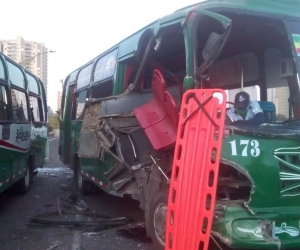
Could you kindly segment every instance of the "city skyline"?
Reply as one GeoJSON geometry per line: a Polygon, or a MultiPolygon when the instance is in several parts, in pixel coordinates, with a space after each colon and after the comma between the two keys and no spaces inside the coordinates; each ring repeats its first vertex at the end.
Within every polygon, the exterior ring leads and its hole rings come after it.
{"type": "Polygon", "coordinates": [[[7,56],[12,60],[19,64],[35,75],[40,78],[44,85],[47,97],[48,79],[48,53],[49,53],[48,49],[45,45],[45,43],[38,42],[25,40],[22,36],[18,35],[13,39],[7,39],[5,40],[0,37],[0,52],[7,56]]]}

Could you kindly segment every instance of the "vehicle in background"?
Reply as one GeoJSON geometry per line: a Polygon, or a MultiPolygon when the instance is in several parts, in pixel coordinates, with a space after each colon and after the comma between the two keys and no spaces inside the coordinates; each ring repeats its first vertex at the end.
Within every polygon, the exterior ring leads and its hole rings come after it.
{"type": "Polygon", "coordinates": [[[49,159],[49,144],[48,133],[47,106],[44,86],[40,79],[1,53],[0,54],[0,193],[14,185],[15,190],[19,193],[26,193],[29,189],[34,175],[37,174],[37,168],[42,167],[49,159]]]}
{"type": "Polygon", "coordinates": [[[68,75],[64,83],[61,111],[59,156],[62,162],[74,170],[76,183],[84,194],[90,193],[95,185],[110,194],[122,197],[128,196],[139,201],[145,215],[147,233],[157,249],[164,249],[167,201],[178,121],[181,98],[185,90],[196,88],[220,88],[226,90],[229,97],[228,101],[233,101],[234,94],[242,89],[247,90],[252,99],[258,100],[266,118],[266,123],[258,126],[226,125],[224,134],[218,182],[216,206],[211,236],[231,248],[248,249],[291,249],[300,247],[299,223],[300,219],[300,97],[299,81],[300,63],[300,5],[298,1],[290,0],[273,1],[247,0],[210,0],[181,9],[150,24],[114,46],[68,75]],[[286,120],[275,120],[284,113],[286,120]]]}

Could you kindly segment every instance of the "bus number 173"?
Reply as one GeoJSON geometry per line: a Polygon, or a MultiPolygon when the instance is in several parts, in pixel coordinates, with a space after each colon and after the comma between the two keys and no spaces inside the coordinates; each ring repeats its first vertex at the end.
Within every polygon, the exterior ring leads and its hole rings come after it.
{"type": "Polygon", "coordinates": [[[239,156],[238,151],[240,152],[241,150],[241,156],[243,157],[247,157],[248,155],[248,148],[250,145],[250,154],[254,157],[258,157],[260,154],[259,142],[256,140],[240,140],[239,144],[238,142],[237,144],[236,140],[232,140],[234,141],[229,142],[231,146],[231,155],[234,156],[239,156]],[[238,147],[237,145],[238,143],[238,147]]]}

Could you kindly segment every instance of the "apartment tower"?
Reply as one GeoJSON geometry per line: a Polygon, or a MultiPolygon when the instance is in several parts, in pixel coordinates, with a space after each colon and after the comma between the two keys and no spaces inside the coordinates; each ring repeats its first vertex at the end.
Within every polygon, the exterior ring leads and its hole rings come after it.
{"type": "Polygon", "coordinates": [[[18,63],[28,70],[32,73],[40,78],[44,85],[47,97],[47,89],[48,59],[47,61],[48,50],[45,46],[44,43],[40,43],[32,41],[25,41],[21,36],[17,36],[15,40],[0,40],[0,51],[14,61],[18,63]]]}

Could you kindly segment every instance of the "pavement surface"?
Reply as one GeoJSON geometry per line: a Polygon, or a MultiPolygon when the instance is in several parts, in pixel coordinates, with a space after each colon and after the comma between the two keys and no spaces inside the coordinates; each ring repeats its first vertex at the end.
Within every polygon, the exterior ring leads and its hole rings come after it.
{"type": "MultiPolygon", "coordinates": [[[[14,195],[11,189],[0,194],[0,250],[29,250],[33,249],[42,250],[95,250],[93,249],[102,250],[128,250],[153,250],[151,239],[147,238],[144,225],[143,212],[138,206],[138,203],[130,199],[124,199],[103,193],[96,194],[88,196],[79,196],[87,205],[90,210],[100,212],[112,217],[118,217],[125,216],[131,220],[130,224],[113,227],[98,227],[94,228],[78,227],[67,227],[63,226],[34,224],[30,222],[32,217],[46,212],[58,212],[58,198],[66,198],[77,191],[74,184],[73,176],[73,172],[61,163],[57,153],[59,139],[53,137],[50,141],[50,162],[44,166],[34,178],[30,191],[25,195],[14,195]]],[[[68,216],[64,215],[61,217],[57,215],[50,218],[54,220],[78,220],[82,219],[83,215],[68,216]]],[[[66,204],[61,201],[61,207],[66,204]]]]}
{"type": "MultiPolygon", "coordinates": [[[[83,201],[88,207],[89,211],[95,211],[114,218],[123,217],[129,218],[130,222],[123,226],[97,227],[80,227],[36,224],[31,222],[32,217],[48,212],[56,212],[55,216],[47,217],[48,219],[64,221],[69,220],[73,221],[88,220],[90,217],[83,216],[80,211],[74,215],[58,215],[59,207],[63,210],[66,209],[83,208],[82,204],[78,205],[66,203],[58,198],[66,199],[72,194],[78,194],[74,181],[73,171],[62,164],[58,156],[58,138],[52,137],[50,140],[50,162],[39,169],[39,173],[34,177],[30,191],[24,195],[16,195],[11,188],[0,195],[0,250],[99,250],[156,250],[152,246],[152,240],[146,236],[144,220],[144,213],[139,207],[137,202],[131,199],[125,199],[99,192],[97,194],[86,196],[79,195],[78,198],[83,201]]],[[[220,248],[210,242],[209,250],[219,250],[220,248]]]]}

